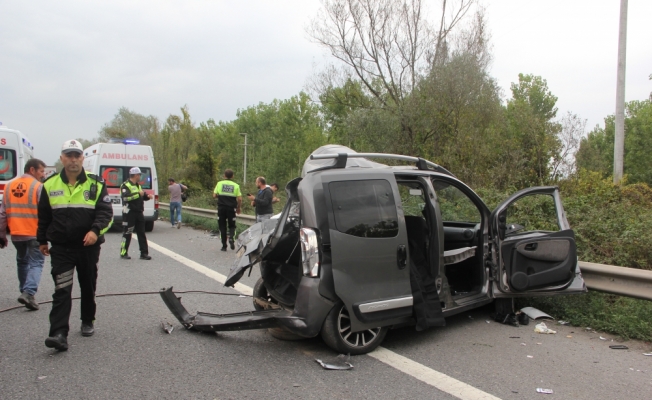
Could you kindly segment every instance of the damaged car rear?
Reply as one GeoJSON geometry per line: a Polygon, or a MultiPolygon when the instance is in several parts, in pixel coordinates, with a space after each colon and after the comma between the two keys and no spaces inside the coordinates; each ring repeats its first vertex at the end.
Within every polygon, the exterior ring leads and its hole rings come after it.
{"type": "Polygon", "coordinates": [[[239,235],[237,257],[224,286],[234,286],[247,270],[259,265],[261,277],[253,289],[254,311],[232,314],[189,314],[169,287],[160,293],[172,312],[186,328],[202,331],[221,331],[269,328],[274,336],[288,339],[321,336],[326,344],[340,353],[363,354],[377,348],[390,328],[412,325],[419,331],[445,324],[445,317],[488,304],[497,298],[512,299],[518,297],[578,293],[587,291],[577,264],[575,237],[566,219],[557,187],[535,187],[519,191],[491,211],[474,191],[442,167],[424,159],[399,155],[358,153],[344,146],[328,145],[318,149],[306,160],[301,177],[289,182],[286,188],[288,201],[278,219],[258,223],[239,235]],[[390,160],[393,164],[404,162],[409,165],[389,166],[369,159],[390,160]]]}

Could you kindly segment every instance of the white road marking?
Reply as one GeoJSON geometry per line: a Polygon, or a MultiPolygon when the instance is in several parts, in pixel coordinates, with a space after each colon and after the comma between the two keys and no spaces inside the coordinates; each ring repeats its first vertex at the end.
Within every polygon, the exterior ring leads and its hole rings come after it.
{"type": "MultiPolygon", "coordinates": [[[[147,241],[150,247],[189,267],[202,274],[223,284],[225,283],[227,277],[219,273],[196,262],[178,254],[164,247],[150,241],[147,241]]],[[[253,289],[241,283],[236,283],[233,288],[239,292],[246,295],[253,295],[253,289]]]]}
{"type": "Polygon", "coordinates": [[[382,347],[378,347],[375,351],[366,354],[394,368],[455,397],[466,400],[499,400],[499,398],[478,389],[472,386],[425,366],[421,364],[382,347]]]}
{"type": "MultiPolygon", "coordinates": [[[[368,355],[396,369],[444,392],[463,400],[500,400],[499,398],[478,389],[472,386],[430,368],[382,347],[379,347],[368,355]]],[[[148,241],[150,247],[189,267],[202,274],[221,283],[226,282],[226,276],[221,274],[198,263],[174,252],[155,243],[148,241]]],[[[249,295],[253,295],[253,289],[246,285],[239,283],[235,283],[235,290],[243,294],[249,295]]]]}

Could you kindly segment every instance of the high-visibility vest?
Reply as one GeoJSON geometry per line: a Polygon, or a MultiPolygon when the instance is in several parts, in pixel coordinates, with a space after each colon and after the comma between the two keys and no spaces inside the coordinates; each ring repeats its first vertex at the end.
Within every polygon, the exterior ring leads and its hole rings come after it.
{"type": "Polygon", "coordinates": [[[32,177],[21,177],[8,182],[5,191],[4,197],[7,220],[11,235],[30,236],[36,236],[38,224],[38,194],[41,189],[42,185],[38,180],[32,177]]]}

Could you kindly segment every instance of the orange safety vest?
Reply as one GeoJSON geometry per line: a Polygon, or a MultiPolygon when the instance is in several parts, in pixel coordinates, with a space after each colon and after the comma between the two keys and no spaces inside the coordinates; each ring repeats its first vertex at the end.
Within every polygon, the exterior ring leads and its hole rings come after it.
{"type": "Polygon", "coordinates": [[[43,184],[32,177],[21,177],[8,182],[5,189],[4,196],[6,215],[9,228],[12,235],[29,236],[36,236],[38,224],[38,194],[43,184]]]}

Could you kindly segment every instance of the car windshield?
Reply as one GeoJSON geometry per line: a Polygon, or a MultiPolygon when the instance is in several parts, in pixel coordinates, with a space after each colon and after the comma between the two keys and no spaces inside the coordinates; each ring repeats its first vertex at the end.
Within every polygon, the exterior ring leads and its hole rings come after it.
{"type": "MultiPolygon", "coordinates": [[[[132,167],[118,166],[100,166],[100,174],[106,183],[108,188],[119,188],[129,177],[129,169],[132,167]]],[[[141,173],[141,179],[139,183],[143,189],[152,189],[151,168],[140,167],[141,173]]]]}

